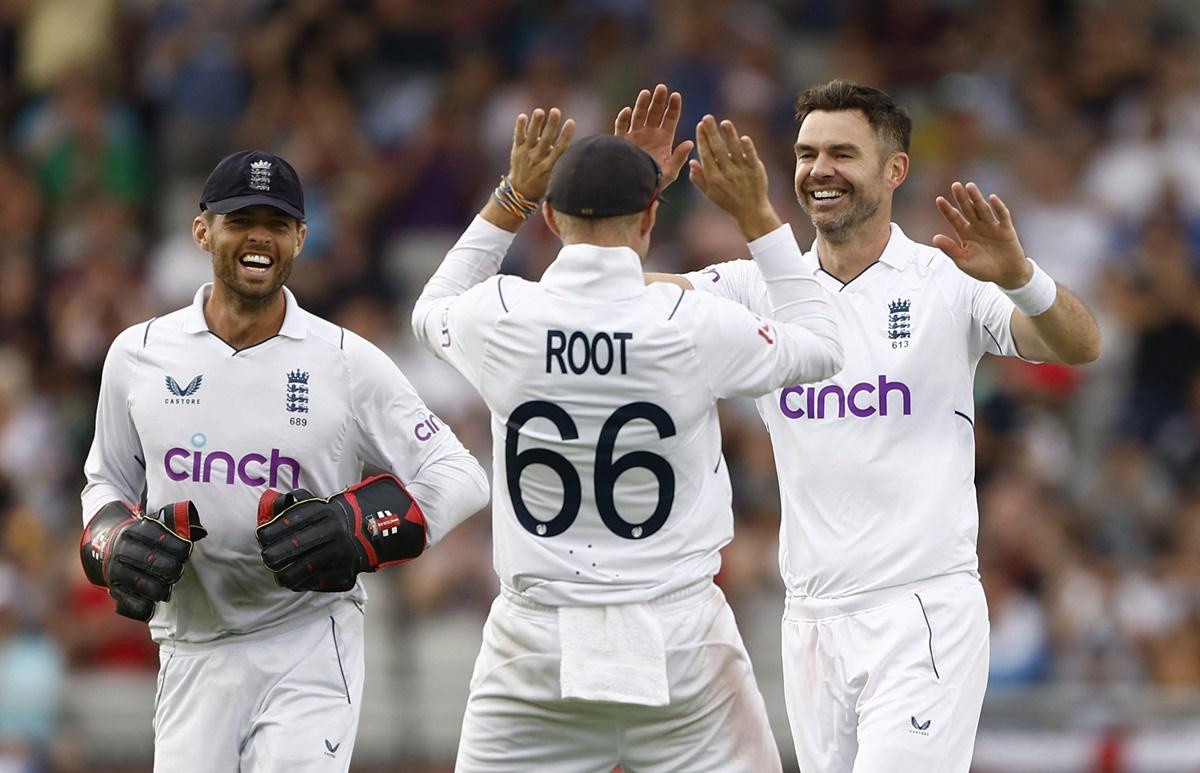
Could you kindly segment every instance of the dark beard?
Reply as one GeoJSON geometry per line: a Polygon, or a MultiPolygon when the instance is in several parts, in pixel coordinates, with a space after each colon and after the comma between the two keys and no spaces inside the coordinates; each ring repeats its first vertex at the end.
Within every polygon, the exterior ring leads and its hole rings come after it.
{"type": "MultiPolygon", "coordinates": [[[[830,244],[844,244],[851,238],[856,228],[876,214],[879,209],[879,201],[859,200],[842,216],[830,221],[818,222],[808,204],[808,199],[806,194],[801,200],[802,207],[809,216],[812,223],[817,232],[830,244]]],[[[854,196],[853,191],[846,195],[854,196]]]]}
{"type": "Polygon", "coordinates": [[[276,296],[287,279],[287,275],[278,275],[278,282],[273,282],[268,286],[261,289],[249,290],[238,283],[236,276],[236,265],[229,274],[218,270],[216,278],[224,285],[228,302],[240,313],[252,313],[268,306],[276,296]]]}

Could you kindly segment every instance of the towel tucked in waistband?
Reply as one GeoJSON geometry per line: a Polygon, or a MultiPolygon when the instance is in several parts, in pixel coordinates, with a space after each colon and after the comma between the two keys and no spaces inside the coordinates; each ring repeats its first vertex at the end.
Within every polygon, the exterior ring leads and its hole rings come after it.
{"type": "Polygon", "coordinates": [[[666,706],[669,702],[665,646],[661,627],[647,604],[622,604],[601,606],[565,606],[558,609],[560,642],[562,656],[560,673],[562,697],[650,706],[666,706]]]}

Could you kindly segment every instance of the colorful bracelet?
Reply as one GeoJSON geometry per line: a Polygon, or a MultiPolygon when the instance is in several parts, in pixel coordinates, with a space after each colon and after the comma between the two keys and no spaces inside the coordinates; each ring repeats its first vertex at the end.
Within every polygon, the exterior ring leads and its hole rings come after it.
{"type": "Polygon", "coordinates": [[[518,219],[523,221],[538,210],[538,202],[527,199],[514,188],[508,175],[503,175],[493,194],[493,199],[504,209],[518,219]]]}

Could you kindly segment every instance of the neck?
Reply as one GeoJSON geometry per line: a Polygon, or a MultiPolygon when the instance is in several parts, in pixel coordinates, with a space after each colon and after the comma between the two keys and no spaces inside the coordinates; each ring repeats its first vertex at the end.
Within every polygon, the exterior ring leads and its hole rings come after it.
{"type": "Polygon", "coordinates": [[[266,299],[247,299],[229,292],[218,279],[213,285],[212,293],[204,303],[204,315],[210,331],[235,348],[240,350],[260,343],[278,334],[282,326],[286,310],[286,302],[282,288],[266,299]]]}
{"type": "Polygon", "coordinates": [[[589,246],[611,248],[626,248],[634,251],[643,262],[645,260],[646,250],[644,246],[627,237],[600,236],[569,241],[563,240],[563,246],[589,246]]]}
{"type": "Polygon", "coordinates": [[[821,268],[843,283],[848,283],[881,257],[891,236],[890,220],[888,213],[882,213],[881,217],[875,218],[842,238],[838,237],[831,238],[818,230],[817,245],[821,268]]]}

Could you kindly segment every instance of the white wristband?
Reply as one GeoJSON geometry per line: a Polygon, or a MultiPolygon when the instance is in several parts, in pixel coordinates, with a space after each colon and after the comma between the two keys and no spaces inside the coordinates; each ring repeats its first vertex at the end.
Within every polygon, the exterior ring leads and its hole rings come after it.
{"type": "Polygon", "coordinates": [[[1033,274],[1028,283],[1017,289],[1002,289],[1020,311],[1029,317],[1037,316],[1047,311],[1054,303],[1057,293],[1057,286],[1054,280],[1031,259],[1026,258],[1033,267],[1033,274]]]}

